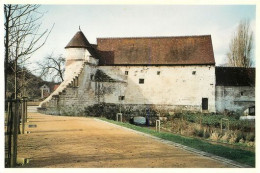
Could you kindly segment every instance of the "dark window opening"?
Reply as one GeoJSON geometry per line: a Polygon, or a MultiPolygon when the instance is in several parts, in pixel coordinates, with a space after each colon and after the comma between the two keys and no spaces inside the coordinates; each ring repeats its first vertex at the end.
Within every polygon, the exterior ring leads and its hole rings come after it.
{"type": "Polygon", "coordinates": [[[78,87],[78,78],[77,76],[74,80],[73,78],[73,87],[78,87]]]}
{"type": "Polygon", "coordinates": [[[202,110],[208,110],[208,98],[202,98],[202,110]]]}
{"type": "Polygon", "coordinates": [[[195,75],[196,73],[196,71],[193,71],[192,74],[195,75]]]}
{"type": "Polygon", "coordinates": [[[119,100],[124,100],[125,98],[125,96],[119,96],[119,100]]]}
{"type": "Polygon", "coordinates": [[[94,75],[92,73],[90,76],[91,81],[92,80],[94,80],[94,75]]]}
{"type": "Polygon", "coordinates": [[[160,71],[157,71],[157,75],[160,75],[160,71]]]}
{"type": "Polygon", "coordinates": [[[255,115],[255,106],[251,106],[253,107],[249,107],[249,115],[255,115]]]}
{"type": "Polygon", "coordinates": [[[144,84],[144,79],[139,79],[139,84],[144,84]]]}
{"type": "Polygon", "coordinates": [[[125,71],[125,75],[128,75],[128,71],[125,71]]]}
{"type": "Polygon", "coordinates": [[[240,95],[243,96],[245,94],[242,92],[240,92],[240,95]]]}

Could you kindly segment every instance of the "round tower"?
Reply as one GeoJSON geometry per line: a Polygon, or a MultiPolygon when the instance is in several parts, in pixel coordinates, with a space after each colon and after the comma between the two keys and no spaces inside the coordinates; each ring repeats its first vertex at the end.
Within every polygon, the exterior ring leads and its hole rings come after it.
{"type": "Polygon", "coordinates": [[[74,68],[82,68],[77,66],[81,66],[84,61],[88,61],[92,56],[89,51],[93,49],[91,45],[86,38],[82,31],[78,31],[66,46],[65,49],[66,64],[65,69],[65,79],[72,75],[76,69],[74,68]]]}
{"type": "Polygon", "coordinates": [[[66,56],[66,67],[72,63],[76,61],[84,61],[86,56],[89,54],[90,55],[88,51],[87,50],[92,47],[86,38],[82,31],[78,31],[66,46],[65,48],[66,56]]]}

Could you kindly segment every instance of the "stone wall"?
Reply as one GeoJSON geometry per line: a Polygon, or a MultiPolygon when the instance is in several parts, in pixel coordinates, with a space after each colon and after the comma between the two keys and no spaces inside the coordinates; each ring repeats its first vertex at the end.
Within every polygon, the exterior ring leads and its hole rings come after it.
{"type": "Polygon", "coordinates": [[[255,87],[245,86],[216,86],[216,111],[222,113],[227,111],[232,112],[236,112],[240,114],[242,114],[244,110],[251,106],[254,106],[255,104],[255,87]]]}
{"type": "MultiPolygon", "coordinates": [[[[89,64],[86,64],[78,79],[78,86],[69,86],[56,100],[49,103],[49,107],[53,114],[55,113],[67,115],[75,115],[86,114],[86,110],[90,106],[106,103],[112,105],[116,105],[115,107],[123,106],[126,110],[130,105],[133,115],[141,115],[141,113],[136,110],[145,110],[148,105],[153,105],[149,107],[156,112],[164,110],[176,112],[185,111],[202,112],[202,98],[208,98],[208,110],[205,112],[215,112],[215,81],[214,66],[97,66],[89,64]],[[96,80],[95,77],[97,70],[102,71],[102,76],[108,76],[110,77],[105,77],[103,82],[102,79],[96,80]],[[143,84],[139,83],[139,78],[144,80],[143,84]]],[[[108,110],[113,110],[109,108],[108,110]]]]}
{"type": "MultiPolygon", "coordinates": [[[[116,114],[118,113],[122,113],[123,117],[123,121],[128,121],[133,117],[137,116],[141,116],[146,117],[149,121],[149,125],[154,125],[156,120],[160,117],[163,117],[168,115],[169,113],[174,112],[184,112],[182,111],[186,109],[175,105],[162,105],[142,104],[122,104],[104,103],[101,103],[86,107],[85,110],[84,115],[86,116],[103,117],[107,117],[105,118],[116,120],[116,114]]],[[[192,111],[192,109],[196,110],[194,108],[190,108],[192,111]]]]}
{"type": "Polygon", "coordinates": [[[112,85],[115,87],[112,93],[104,93],[103,97],[103,101],[107,103],[122,104],[141,104],[164,105],[170,105],[188,110],[189,109],[196,111],[201,111],[202,98],[208,98],[208,112],[215,112],[215,66],[102,66],[98,68],[110,76],[122,82],[112,83],[103,82],[102,86],[104,90],[112,85]],[[124,100],[119,100],[119,96],[124,96],[124,100]],[[143,84],[138,83],[140,79],[144,80],[143,84]]]}

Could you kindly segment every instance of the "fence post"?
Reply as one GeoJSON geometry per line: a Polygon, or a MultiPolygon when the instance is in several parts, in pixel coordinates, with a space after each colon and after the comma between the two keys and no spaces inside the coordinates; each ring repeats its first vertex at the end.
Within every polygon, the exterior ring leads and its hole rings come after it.
{"type": "Polygon", "coordinates": [[[116,121],[118,121],[119,120],[118,116],[120,116],[120,121],[122,122],[122,113],[117,113],[116,116],[116,121]]]}
{"type": "Polygon", "coordinates": [[[222,118],[221,120],[221,134],[222,132],[222,118]]]}
{"type": "Polygon", "coordinates": [[[21,114],[22,122],[22,134],[26,133],[25,132],[25,101],[23,98],[22,103],[22,116],[21,114]]]}
{"type": "Polygon", "coordinates": [[[225,118],[221,118],[221,134],[223,131],[223,122],[226,122],[225,130],[227,128],[229,131],[229,119],[225,118]]]}
{"type": "Polygon", "coordinates": [[[202,126],[202,116],[201,113],[199,119],[200,117],[200,129],[202,126]]]}
{"type": "Polygon", "coordinates": [[[22,130],[21,128],[21,134],[23,134],[23,125],[24,113],[23,115],[24,110],[23,103],[23,98],[21,101],[21,112],[20,116],[21,114],[20,118],[20,122],[22,126],[21,125],[22,130]]]}
{"type": "Polygon", "coordinates": [[[27,101],[26,99],[25,105],[25,109],[26,113],[25,112],[26,118],[26,123],[27,121],[27,101]]]}
{"type": "Polygon", "coordinates": [[[156,131],[160,132],[160,120],[156,120],[156,131]]]}

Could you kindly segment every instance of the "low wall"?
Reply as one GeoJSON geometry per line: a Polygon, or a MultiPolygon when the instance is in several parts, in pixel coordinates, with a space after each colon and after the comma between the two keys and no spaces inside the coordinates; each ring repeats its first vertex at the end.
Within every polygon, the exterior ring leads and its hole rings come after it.
{"type": "Polygon", "coordinates": [[[51,107],[43,108],[38,109],[38,111],[45,114],[56,115],[79,116],[88,116],[101,117],[105,117],[109,119],[114,119],[116,118],[116,114],[120,112],[123,114],[123,121],[129,121],[131,117],[137,116],[141,116],[145,117],[150,120],[150,124],[154,124],[156,118],[157,120],[159,116],[164,116],[168,114],[170,113],[168,112],[176,112],[174,113],[189,111],[196,112],[200,112],[202,107],[198,106],[188,106],[182,105],[184,106],[176,105],[163,105],[141,104],[121,104],[103,103],[99,103],[101,104],[96,104],[85,107],[74,106],[74,105],[64,107],[64,106],[51,107]]]}

